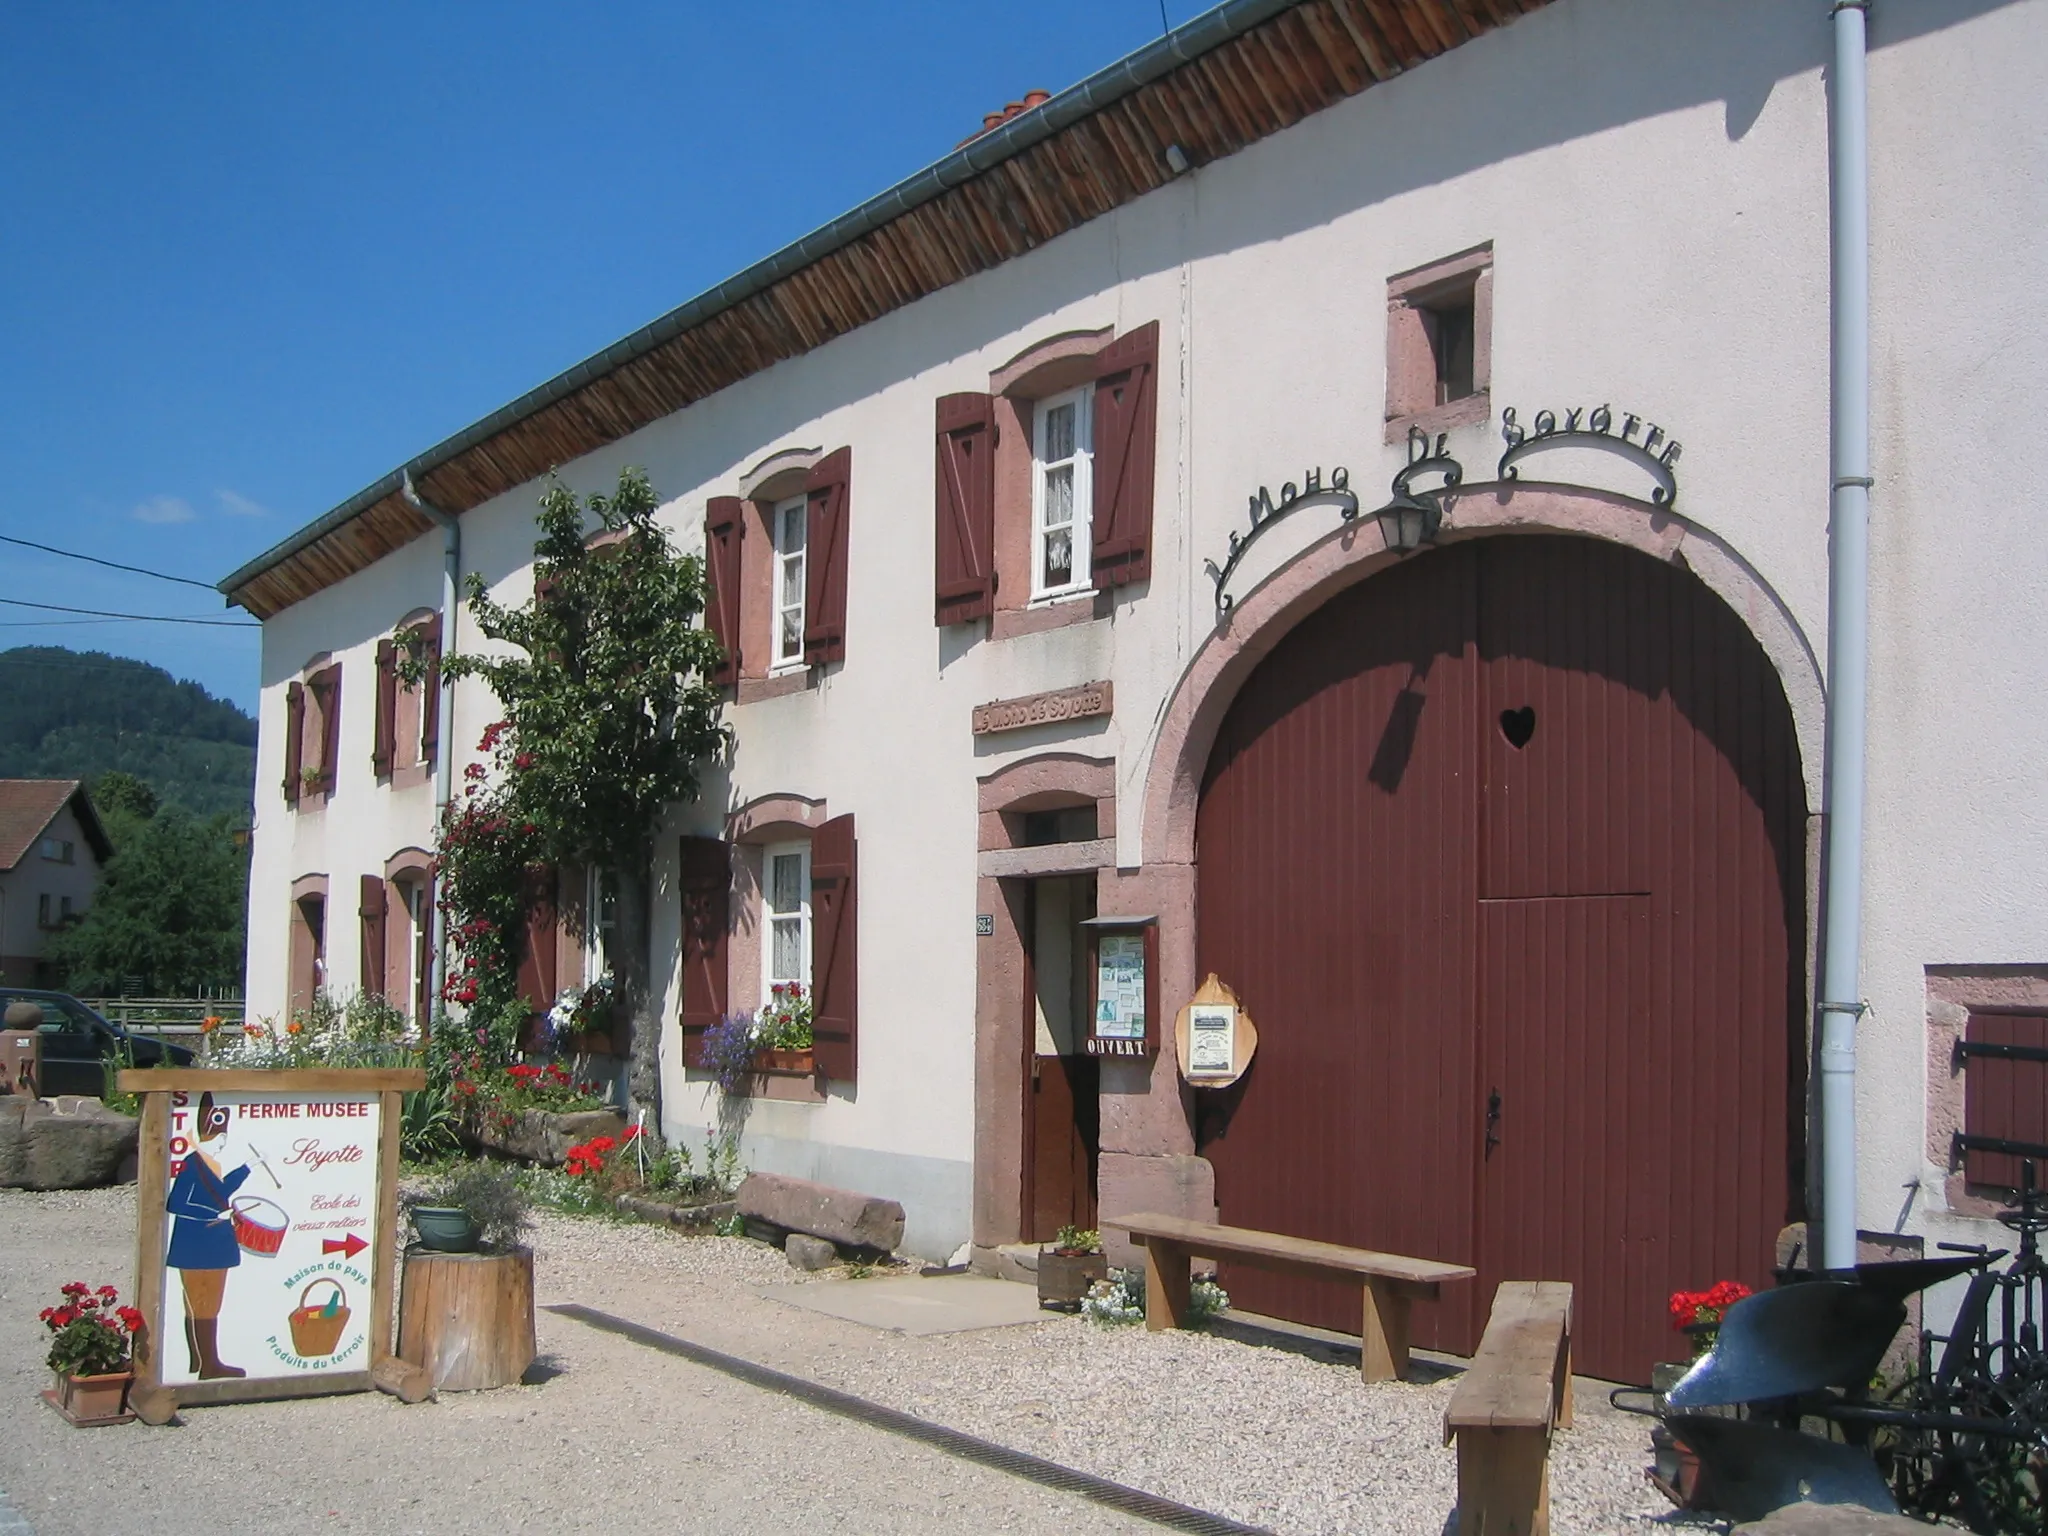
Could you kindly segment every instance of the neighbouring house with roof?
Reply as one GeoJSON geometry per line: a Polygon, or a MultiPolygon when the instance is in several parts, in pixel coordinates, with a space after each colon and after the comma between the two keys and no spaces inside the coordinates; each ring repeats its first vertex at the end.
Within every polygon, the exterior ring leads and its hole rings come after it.
{"type": "MultiPolygon", "coordinates": [[[[665,1132],[701,1140],[721,1113],[697,1054],[705,1026],[794,979],[817,993],[817,1072],[763,1077],[742,1118],[747,1162],[901,1199],[914,1251],[990,1264],[1058,1227],[1149,1209],[1477,1266],[1481,1280],[1417,1311],[1415,1342],[1469,1353],[1500,1276],[1571,1279],[1581,1369],[1634,1381],[1666,1350],[1666,1296],[1724,1278],[1767,1283],[1782,1230],[1815,1217],[1824,1259],[1981,1240],[2028,1147],[2048,1153],[2048,578],[2028,471],[2048,393],[2048,108],[2034,78],[2048,45],[2044,1],[1232,0],[1076,86],[996,122],[931,167],[408,462],[221,583],[265,627],[247,997],[276,1013],[322,978],[425,1003],[436,805],[495,712],[472,684],[409,693],[390,665],[401,632],[473,646],[453,583],[475,572],[505,602],[530,595],[534,506],[549,471],[586,493],[644,465],[678,546],[707,556],[737,747],[696,806],[677,807],[657,871],[665,1132]],[[1258,1034],[1249,1070],[1221,1087],[1181,1060],[1178,1015],[1212,975],[1258,1034]]],[[[1356,1290],[1225,1266],[1239,1306],[1356,1332],[1356,1290]]],[[[537,1000],[602,960],[545,929],[532,950],[537,1000]]]]}
{"type": "Polygon", "coordinates": [[[114,849],[80,780],[0,779],[0,980],[18,986],[49,986],[55,981],[42,957],[49,937],[89,907],[102,868],[114,849]]]}

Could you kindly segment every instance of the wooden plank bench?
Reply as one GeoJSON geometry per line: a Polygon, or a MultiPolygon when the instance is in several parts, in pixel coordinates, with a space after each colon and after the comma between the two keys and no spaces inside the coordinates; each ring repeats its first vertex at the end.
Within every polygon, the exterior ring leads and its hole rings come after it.
{"type": "Polygon", "coordinates": [[[1180,1327],[1189,1306],[1191,1258],[1228,1256],[1253,1266],[1313,1277],[1358,1280],[1363,1289],[1361,1367],[1365,1381],[1406,1378],[1409,1363],[1410,1307],[1414,1300],[1436,1300],[1443,1282],[1473,1279],[1473,1268],[1150,1213],[1102,1219],[1101,1226],[1125,1231],[1143,1242],[1147,1251],[1147,1327],[1154,1331],[1180,1327]]]}
{"type": "Polygon", "coordinates": [[[1480,1346],[1444,1415],[1445,1444],[1456,1438],[1458,1465],[1458,1536],[1547,1536],[1549,1508],[1547,1457],[1553,1429],[1573,1424],[1570,1344],[1572,1286],[1558,1281],[1503,1281],[1499,1286],[1480,1346]]]}

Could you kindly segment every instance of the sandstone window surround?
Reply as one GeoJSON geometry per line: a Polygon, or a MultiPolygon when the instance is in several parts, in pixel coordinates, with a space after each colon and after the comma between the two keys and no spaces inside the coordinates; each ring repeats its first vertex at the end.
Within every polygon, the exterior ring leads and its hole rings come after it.
{"type": "Polygon", "coordinates": [[[1493,250],[1490,242],[1390,277],[1387,288],[1385,441],[1403,442],[1411,428],[1433,433],[1488,420],[1490,414],[1493,290],[1493,250]]]}
{"type": "Polygon", "coordinates": [[[291,885],[288,945],[288,1013],[292,1016],[309,1007],[315,994],[326,985],[328,877],[322,872],[299,876],[291,885]]]}
{"type": "MultiPolygon", "coordinates": [[[[853,1084],[857,1065],[857,846],[852,815],[828,817],[824,801],[782,793],[754,798],[728,817],[724,838],[696,836],[681,839],[678,884],[682,898],[683,978],[680,1023],[685,1067],[701,1067],[703,1032],[728,1013],[759,1011],[776,980],[803,979],[812,992],[818,1073],[831,1082],[853,1084]],[[795,867],[783,864],[781,890],[777,890],[777,861],[795,857],[795,867]],[[781,957],[776,954],[776,928],[787,928],[781,957]]],[[[821,1101],[825,1090],[816,1082],[779,1083],[769,1080],[768,1096],[821,1101]]]]}
{"type": "Polygon", "coordinates": [[[422,609],[406,615],[388,637],[379,640],[376,651],[376,713],[372,757],[373,773],[396,789],[425,784],[431,777],[438,741],[439,719],[441,621],[438,612],[422,609]],[[414,650],[425,659],[426,673],[418,685],[404,683],[398,673],[403,651],[414,650]]]}
{"type": "Polygon", "coordinates": [[[771,453],[740,478],[739,495],[709,497],[706,510],[707,624],[726,651],[726,661],[714,679],[734,688],[736,702],[743,705],[814,687],[826,666],[845,659],[851,450],[792,447],[771,453]]]}
{"type": "Polygon", "coordinates": [[[1963,1216],[1992,1217],[2008,1204],[2019,1179],[2019,1158],[1988,1149],[1964,1150],[1958,1136],[1995,1137],[2028,1145],[2048,1142],[2048,1063],[2025,1059],[2025,1052],[2048,1046],[2048,966],[2017,964],[1976,966],[1944,965],[1927,967],[1927,1161],[1946,1175],[1942,1196],[1948,1209],[1963,1216]],[[2019,1057],[1971,1052],[1965,1046],[2022,1047],[2019,1057]]]}
{"type": "Polygon", "coordinates": [[[367,872],[360,876],[359,918],[361,926],[359,953],[359,984],[364,992],[382,996],[414,1023],[423,1025],[431,1016],[432,1000],[428,991],[431,975],[432,918],[434,894],[433,856],[423,848],[409,845],[390,856],[380,872],[367,872]]]}
{"type": "Polygon", "coordinates": [[[935,544],[935,621],[942,626],[987,618],[994,640],[1108,616],[1115,588],[1148,581],[1153,505],[1159,325],[1152,321],[1118,337],[1109,329],[1065,331],[1035,343],[990,374],[988,392],[946,395],[936,402],[935,544]]]}
{"type": "Polygon", "coordinates": [[[283,793],[287,804],[301,811],[320,810],[335,790],[339,760],[342,665],[321,654],[308,662],[298,678],[287,685],[283,793]]]}

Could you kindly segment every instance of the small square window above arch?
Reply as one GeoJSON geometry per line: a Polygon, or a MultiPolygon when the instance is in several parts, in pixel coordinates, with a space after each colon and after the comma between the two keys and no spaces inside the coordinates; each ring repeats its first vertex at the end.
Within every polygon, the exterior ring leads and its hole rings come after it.
{"type": "Polygon", "coordinates": [[[1385,437],[1388,442],[1402,441],[1412,428],[1431,433],[1487,420],[1490,414],[1490,383],[1492,352],[1493,252],[1489,243],[1396,275],[1388,280],[1387,311],[1385,437]]]}

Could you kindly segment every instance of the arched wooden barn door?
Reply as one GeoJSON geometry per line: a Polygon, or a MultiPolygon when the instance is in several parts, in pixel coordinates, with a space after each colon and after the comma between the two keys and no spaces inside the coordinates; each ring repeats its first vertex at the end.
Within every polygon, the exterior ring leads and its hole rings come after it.
{"type": "MultiPolygon", "coordinates": [[[[1803,795],[1789,710],[1769,661],[1733,613],[1683,568],[1587,538],[1506,535],[1432,550],[1339,595],[1283,639],[1236,697],[1212,751],[1199,814],[1198,966],[1230,982],[1260,1025],[1260,1056],[1240,1085],[1204,1099],[1199,1132],[1225,1222],[1477,1265],[1479,1281],[1418,1312],[1417,1343],[1468,1353],[1500,1278],[1568,1278],[1578,1287],[1580,1369],[1634,1381],[1673,1349],[1664,1310],[1669,1292],[1732,1277],[1760,1285],[1802,1185],[1803,795]]],[[[1225,1279],[1238,1306],[1356,1332],[1354,1290],[1236,1268],[1225,1279]]]]}

